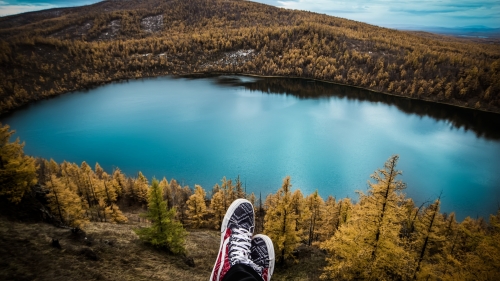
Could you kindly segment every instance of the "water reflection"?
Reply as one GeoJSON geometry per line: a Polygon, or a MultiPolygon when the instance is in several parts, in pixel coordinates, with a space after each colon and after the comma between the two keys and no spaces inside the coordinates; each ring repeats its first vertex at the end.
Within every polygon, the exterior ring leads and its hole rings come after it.
{"type": "Polygon", "coordinates": [[[136,175],[139,170],[149,178],[167,176],[192,187],[197,183],[208,190],[224,176],[233,179],[239,175],[250,192],[261,193],[264,197],[278,188],[286,175],[291,175],[293,188],[299,188],[305,195],[317,190],[325,198],[329,195],[356,198],[355,190],[366,190],[369,177],[391,154],[399,154],[401,158],[398,168],[404,172],[401,178],[408,186],[406,195],[420,203],[434,199],[442,193],[442,212],[456,211],[459,220],[468,215],[485,217],[496,212],[500,196],[500,172],[500,140],[495,125],[498,116],[469,110],[393,97],[354,88],[297,79],[265,79],[237,76],[230,76],[201,79],[174,79],[170,77],[143,79],[111,84],[84,92],[78,92],[39,102],[2,118],[0,122],[11,125],[20,139],[26,142],[25,153],[58,161],[98,163],[108,172],[117,166],[128,175],[136,175]],[[456,127],[468,128],[467,132],[456,127]]]}
{"type": "Polygon", "coordinates": [[[388,95],[357,88],[303,79],[281,78],[259,78],[232,76],[220,76],[215,79],[217,84],[228,86],[241,86],[252,91],[258,91],[269,93],[292,95],[297,97],[306,99],[313,98],[324,98],[331,97],[344,98],[349,100],[366,101],[374,103],[382,103],[394,106],[403,112],[409,114],[413,114],[423,117],[427,116],[439,121],[444,121],[457,129],[471,130],[479,137],[491,140],[500,140],[500,114],[485,112],[442,104],[388,95]]]}

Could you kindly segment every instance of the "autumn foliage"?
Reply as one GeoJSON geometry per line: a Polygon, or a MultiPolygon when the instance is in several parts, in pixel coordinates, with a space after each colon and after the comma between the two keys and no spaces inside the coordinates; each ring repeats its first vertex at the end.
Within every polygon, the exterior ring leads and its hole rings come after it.
{"type": "Polygon", "coordinates": [[[120,208],[141,207],[145,209],[148,227],[137,229],[137,234],[148,243],[178,253],[184,253],[185,228],[220,228],[221,218],[233,200],[241,196],[253,201],[256,209],[256,222],[273,241],[277,260],[282,265],[298,262],[295,252],[301,246],[319,247],[327,253],[326,264],[321,277],[326,280],[498,280],[500,276],[500,212],[489,217],[489,223],[482,219],[465,218],[462,222],[457,222],[454,213],[444,214],[440,212],[441,199],[418,206],[403,194],[406,186],[398,177],[401,173],[397,168],[398,155],[391,156],[385,164],[372,175],[366,192],[359,192],[356,203],[347,198],[338,200],[330,196],[324,201],[317,191],[305,197],[298,188],[293,191],[291,178],[287,176],[276,193],[267,195],[264,203],[259,196],[258,203],[254,194],[247,195],[242,188],[238,177],[234,182],[223,177],[221,184],[215,184],[210,195],[198,184],[193,190],[187,186],[182,187],[175,179],[158,181],[154,178],[150,186],[142,172],[136,178],[126,177],[118,168],[108,175],[98,163],[93,170],[85,161],[81,165],[65,162],[59,164],[52,160],[39,159],[35,161],[22,153],[22,146],[18,140],[10,142],[11,131],[6,125],[0,129],[1,153],[0,179],[3,183],[0,196],[17,204],[35,187],[43,189],[51,215],[61,225],[82,228],[91,221],[114,223],[126,223],[127,219],[120,208]]]}
{"type": "Polygon", "coordinates": [[[307,12],[282,9],[249,1],[195,0],[187,1],[131,0],[127,1],[105,1],[88,6],[17,15],[0,18],[0,112],[7,112],[29,102],[80,89],[85,89],[113,81],[164,75],[198,73],[234,73],[311,78],[360,87],[400,96],[440,102],[496,112],[500,112],[500,53],[498,45],[423,33],[414,33],[382,28],[349,20],[307,12]]]}
{"type": "Polygon", "coordinates": [[[24,154],[23,148],[25,143],[21,143],[17,138],[14,142],[10,142],[10,138],[14,133],[7,124],[3,126],[0,122],[0,196],[5,196],[10,201],[16,203],[21,201],[25,193],[30,190],[30,187],[36,183],[35,162],[33,158],[24,154]]]}

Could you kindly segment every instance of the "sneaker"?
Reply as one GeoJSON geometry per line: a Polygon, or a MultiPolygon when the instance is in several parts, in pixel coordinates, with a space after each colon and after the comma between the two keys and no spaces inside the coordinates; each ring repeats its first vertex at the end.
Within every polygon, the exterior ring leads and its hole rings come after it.
{"type": "Polygon", "coordinates": [[[273,244],[271,239],[267,235],[259,234],[254,236],[251,242],[251,259],[257,266],[261,268],[260,272],[258,272],[264,281],[270,281],[274,270],[275,260],[275,256],[273,244]]]}
{"type": "Polygon", "coordinates": [[[256,270],[260,270],[260,268],[253,263],[250,258],[250,254],[251,240],[255,226],[254,217],[254,209],[252,204],[246,199],[236,199],[229,207],[222,222],[221,229],[221,239],[219,251],[210,279],[212,281],[221,281],[230,268],[237,264],[244,264],[249,266],[256,270]]]}

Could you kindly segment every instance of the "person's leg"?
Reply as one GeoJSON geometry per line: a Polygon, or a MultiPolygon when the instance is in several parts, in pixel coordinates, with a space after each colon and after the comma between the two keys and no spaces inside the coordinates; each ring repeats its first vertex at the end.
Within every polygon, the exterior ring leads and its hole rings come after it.
{"type": "MultiPolygon", "coordinates": [[[[250,260],[250,256],[251,238],[253,234],[255,224],[254,221],[254,210],[252,205],[247,199],[236,199],[229,207],[223,220],[221,227],[221,240],[219,252],[209,281],[222,281],[231,268],[238,264],[242,264],[252,268],[255,272],[262,269],[250,260]]],[[[233,270],[237,273],[239,270],[233,270]]]]}
{"type": "Polygon", "coordinates": [[[251,259],[262,271],[258,272],[264,281],[270,281],[274,270],[275,260],[275,256],[273,244],[271,239],[267,236],[262,234],[258,234],[253,237],[251,243],[251,259]]]}
{"type": "Polygon", "coordinates": [[[237,264],[230,268],[230,269],[225,275],[222,281],[261,281],[263,280],[261,276],[253,268],[243,264],[237,264]]]}

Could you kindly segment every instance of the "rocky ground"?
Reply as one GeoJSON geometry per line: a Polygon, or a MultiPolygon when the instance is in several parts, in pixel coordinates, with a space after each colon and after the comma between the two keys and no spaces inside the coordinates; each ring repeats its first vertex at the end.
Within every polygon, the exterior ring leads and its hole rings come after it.
{"type": "Polygon", "coordinates": [[[160,31],[163,27],[163,16],[161,13],[160,15],[150,16],[146,17],[141,20],[141,27],[147,32],[155,32],[160,31]]]}

